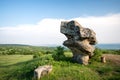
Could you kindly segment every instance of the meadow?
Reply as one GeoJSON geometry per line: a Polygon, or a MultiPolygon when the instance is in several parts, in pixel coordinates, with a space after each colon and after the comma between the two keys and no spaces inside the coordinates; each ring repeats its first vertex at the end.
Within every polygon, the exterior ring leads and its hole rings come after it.
{"type": "Polygon", "coordinates": [[[120,55],[120,50],[102,50],[97,48],[94,53],[96,54],[91,59],[89,62],[89,65],[82,65],[72,61],[72,55],[71,51],[62,47],[40,47],[25,45],[1,45],[0,48],[0,80],[34,80],[33,76],[33,72],[35,68],[36,68],[39,66],[48,64],[53,66],[53,70],[50,74],[43,76],[42,76],[40,80],[119,80],[120,78],[120,65],[116,65],[112,62],[111,61],[107,61],[107,63],[101,63],[100,58],[101,55],[104,54],[115,54],[120,55]]]}

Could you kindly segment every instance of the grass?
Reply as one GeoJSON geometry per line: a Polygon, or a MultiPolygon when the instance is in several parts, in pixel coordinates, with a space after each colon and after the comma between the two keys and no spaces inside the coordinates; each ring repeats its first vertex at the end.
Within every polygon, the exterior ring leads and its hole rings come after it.
{"type": "Polygon", "coordinates": [[[0,66],[8,66],[14,64],[16,64],[20,62],[24,62],[32,59],[33,56],[31,55],[25,55],[27,56],[23,55],[4,55],[0,56],[0,66]]]}
{"type": "Polygon", "coordinates": [[[42,56],[41,58],[33,59],[32,60],[31,55],[11,55],[7,56],[9,55],[4,56],[4,55],[0,57],[0,59],[2,63],[0,63],[1,67],[0,65],[0,80],[18,80],[16,79],[20,80],[24,80],[24,79],[26,80],[33,79],[33,72],[34,68],[35,68],[39,65],[36,66],[36,64],[42,65],[47,64],[51,64],[53,65],[53,69],[52,73],[41,78],[41,80],[89,80],[87,79],[92,80],[97,80],[99,79],[99,75],[95,72],[94,72],[90,69],[89,68],[82,65],[76,63],[72,63],[68,61],[57,61],[51,60],[49,57],[52,55],[45,55],[48,57],[42,56]],[[26,69],[28,69],[28,72],[32,73],[30,74],[32,75],[28,75],[28,73],[26,73],[26,69]],[[32,76],[29,78],[23,77],[24,76],[32,76]],[[5,61],[9,60],[9,62],[6,63],[7,62],[5,61]],[[22,75],[22,78],[21,76],[18,75],[22,75]],[[10,64],[7,63],[11,62],[10,63],[10,64]],[[22,74],[25,73],[24,75],[22,74]],[[5,62],[6,64],[5,66],[5,62]],[[35,67],[33,67],[34,65],[35,67]],[[93,75],[94,73],[94,77],[93,75]],[[29,68],[30,67],[32,68],[29,68]]]}
{"type": "Polygon", "coordinates": [[[64,52],[65,58],[65,60],[60,60],[58,61],[53,59],[52,54],[44,54],[37,58],[33,58],[33,55],[0,55],[0,80],[34,80],[33,77],[33,73],[34,69],[38,67],[39,66],[49,64],[53,66],[53,71],[49,74],[42,77],[41,78],[40,80],[119,80],[120,78],[120,65],[113,65],[112,62],[102,63],[97,59],[100,54],[101,56],[102,51],[96,50],[95,53],[95,57],[94,55],[92,59],[91,57],[91,61],[90,64],[86,66],[73,62],[70,60],[72,56],[73,56],[71,52],[68,51],[64,52]],[[99,54],[99,55],[96,54],[100,53],[99,54]]]}
{"type": "MultiPolygon", "coordinates": [[[[54,66],[52,73],[50,75],[42,77],[41,80],[99,80],[100,79],[99,75],[95,72],[94,72],[90,69],[81,65],[73,64],[69,64],[69,63],[65,65],[62,65],[54,66]]],[[[65,64],[65,62],[61,63],[64,64],[65,64]]]]}
{"type": "MultiPolygon", "coordinates": [[[[32,55],[4,55],[0,56],[0,80],[13,80],[9,77],[14,73],[12,72],[14,72],[20,68],[24,63],[26,61],[28,61],[32,59],[32,55]],[[8,78],[9,78],[10,79],[8,79],[8,78]]],[[[13,77],[13,79],[14,79],[14,78],[13,77]]]]}
{"type": "MultiPolygon", "coordinates": [[[[6,55],[0,56],[0,80],[32,80],[33,78],[33,70],[39,65],[52,64],[53,66],[53,71],[48,75],[42,77],[41,80],[118,80],[120,79],[119,74],[120,74],[120,70],[119,67],[116,67],[112,65],[109,63],[104,64],[99,62],[94,62],[90,64],[87,66],[82,65],[75,63],[73,63],[69,61],[55,61],[49,57],[51,57],[52,56],[48,54],[48,55],[45,56],[45,55],[40,58],[32,59],[32,55],[6,55]]],[[[68,52],[64,54],[70,55],[72,54],[68,52]]]]}
{"type": "Polygon", "coordinates": [[[67,57],[72,57],[73,56],[72,52],[64,52],[64,55],[67,57]]]}

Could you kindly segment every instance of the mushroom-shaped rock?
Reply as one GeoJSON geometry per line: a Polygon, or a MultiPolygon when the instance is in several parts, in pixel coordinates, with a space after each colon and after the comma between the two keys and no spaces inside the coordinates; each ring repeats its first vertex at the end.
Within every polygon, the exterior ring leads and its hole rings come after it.
{"type": "Polygon", "coordinates": [[[95,49],[93,45],[95,45],[97,43],[96,36],[95,32],[92,30],[91,29],[82,27],[77,21],[62,21],[61,23],[61,27],[60,32],[64,34],[67,38],[67,40],[63,42],[63,45],[68,47],[70,50],[71,48],[71,50],[73,54],[73,60],[78,61],[76,62],[81,63],[87,65],[88,63],[89,57],[90,57],[92,56],[95,49]]]}

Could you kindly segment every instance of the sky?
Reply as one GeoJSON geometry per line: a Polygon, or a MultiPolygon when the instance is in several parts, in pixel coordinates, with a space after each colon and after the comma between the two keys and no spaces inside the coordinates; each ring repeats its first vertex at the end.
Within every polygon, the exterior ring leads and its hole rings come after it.
{"type": "Polygon", "coordinates": [[[120,0],[0,0],[0,44],[21,44],[40,45],[51,45],[55,44],[60,45],[66,40],[66,37],[62,34],[60,32],[60,25],[61,21],[66,21],[75,20],[79,22],[83,27],[86,27],[91,29],[95,31],[98,42],[99,43],[120,43],[120,17],[120,0]]]}

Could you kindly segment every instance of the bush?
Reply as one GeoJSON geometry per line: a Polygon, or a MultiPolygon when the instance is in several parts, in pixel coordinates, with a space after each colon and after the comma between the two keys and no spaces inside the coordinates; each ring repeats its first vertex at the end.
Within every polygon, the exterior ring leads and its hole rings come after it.
{"type": "Polygon", "coordinates": [[[54,52],[52,51],[46,51],[45,54],[52,54],[54,52]]]}
{"type": "Polygon", "coordinates": [[[34,58],[38,58],[43,55],[40,51],[39,53],[35,53],[33,57],[34,58]]]}
{"type": "Polygon", "coordinates": [[[60,60],[64,60],[65,58],[64,51],[64,47],[58,46],[56,50],[55,48],[53,55],[52,53],[52,57],[55,58],[53,59],[59,61],[60,60]]]}
{"type": "Polygon", "coordinates": [[[98,48],[96,48],[94,52],[94,54],[91,59],[91,61],[98,61],[99,62],[102,55],[102,50],[98,48]]]}

